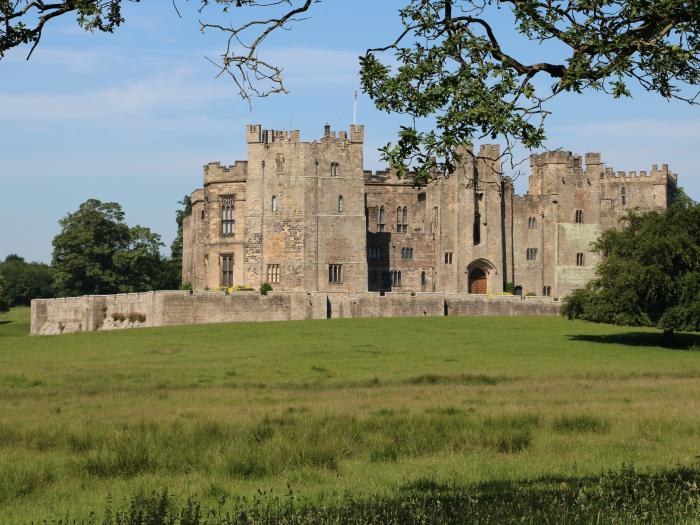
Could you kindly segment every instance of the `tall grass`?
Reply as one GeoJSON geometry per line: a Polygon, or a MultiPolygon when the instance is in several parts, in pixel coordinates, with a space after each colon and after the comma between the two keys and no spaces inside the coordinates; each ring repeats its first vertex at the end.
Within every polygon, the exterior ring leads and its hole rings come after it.
{"type": "MultiPolygon", "coordinates": [[[[119,508],[110,500],[101,517],[96,512],[87,523],[107,525],[177,525],[326,524],[445,524],[464,523],[490,525],[495,524],[646,524],[694,524],[700,520],[700,474],[697,470],[679,469],[653,474],[646,474],[625,468],[596,478],[557,480],[541,480],[536,483],[502,483],[468,486],[439,484],[427,479],[418,480],[406,485],[398,495],[359,499],[350,495],[330,504],[298,497],[291,493],[281,497],[262,494],[253,498],[221,498],[216,506],[206,506],[194,495],[183,501],[164,490],[150,494],[137,494],[119,508]]],[[[62,517],[44,523],[62,524],[73,523],[70,518],[62,517]]]]}

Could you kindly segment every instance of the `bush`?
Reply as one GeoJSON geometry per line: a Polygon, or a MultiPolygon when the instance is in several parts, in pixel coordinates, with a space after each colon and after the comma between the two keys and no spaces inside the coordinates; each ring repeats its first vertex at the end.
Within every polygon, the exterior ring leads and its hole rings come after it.
{"type": "Polygon", "coordinates": [[[507,282],[504,287],[504,292],[511,294],[514,294],[515,288],[515,286],[513,282],[507,282]]]}
{"type": "Polygon", "coordinates": [[[260,294],[263,295],[267,295],[268,292],[273,291],[273,288],[269,283],[265,282],[260,287],[260,294]]]}
{"type": "Polygon", "coordinates": [[[117,312],[113,312],[111,315],[112,319],[116,322],[123,322],[126,318],[126,317],[123,313],[117,312]]]}
{"type": "Polygon", "coordinates": [[[180,287],[180,290],[187,291],[192,291],[193,289],[192,284],[188,282],[184,283],[182,283],[180,287]]]}

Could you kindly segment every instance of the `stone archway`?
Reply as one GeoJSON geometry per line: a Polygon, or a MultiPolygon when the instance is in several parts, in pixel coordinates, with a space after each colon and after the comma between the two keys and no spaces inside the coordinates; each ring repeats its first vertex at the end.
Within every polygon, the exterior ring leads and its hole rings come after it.
{"type": "Polygon", "coordinates": [[[493,292],[493,277],[495,274],[495,267],[490,261],[483,259],[478,259],[470,263],[467,269],[467,292],[470,294],[488,294],[493,292]]]}

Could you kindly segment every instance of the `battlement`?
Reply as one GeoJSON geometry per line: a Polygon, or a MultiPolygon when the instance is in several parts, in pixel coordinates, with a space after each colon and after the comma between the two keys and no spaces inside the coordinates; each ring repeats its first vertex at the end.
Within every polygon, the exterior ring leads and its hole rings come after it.
{"type": "Polygon", "coordinates": [[[412,185],[412,181],[416,172],[411,171],[407,172],[403,178],[399,179],[396,174],[395,170],[390,168],[385,170],[378,170],[374,171],[370,170],[363,170],[363,175],[366,183],[385,183],[389,182],[394,183],[402,183],[408,185],[412,185]]]}
{"type": "Polygon", "coordinates": [[[500,144],[481,144],[480,147],[478,156],[482,158],[486,158],[492,160],[496,160],[500,158],[500,144]]]}
{"type": "MultiPolygon", "coordinates": [[[[282,142],[293,143],[303,143],[300,139],[300,130],[294,130],[290,131],[282,130],[264,130],[260,124],[255,124],[246,126],[247,138],[247,144],[270,144],[282,142]]],[[[327,142],[336,141],[341,142],[364,143],[364,125],[351,125],[349,131],[340,131],[336,133],[328,124],[324,126],[324,133],[319,142],[327,142]]]]}
{"type": "Polygon", "coordinates": [[[231,166],[226,166],[222,165],[218,162],[207,163],[203,168],[204,172],[204,184],[206,185],[211,183],[222,182],[245,181],[247,177],[247,171],[248,161],[237,161],[231,166]]]}
{"type": "Polygon", "coordinates": [[[663,181],[672,183],[675,187],[677,183],[677,174],[670,172],[668,164],[663,164],[660,170],[657,164],[653,164],[650,171],[643,170],[639,171],[616,171],[611,167],[606,167],[601,175],[601,180],[609,182],[618,182],[622,181],[629,182],[633,182],[637,181],[644,182],[652,180],[656,182],[663,181]]]}

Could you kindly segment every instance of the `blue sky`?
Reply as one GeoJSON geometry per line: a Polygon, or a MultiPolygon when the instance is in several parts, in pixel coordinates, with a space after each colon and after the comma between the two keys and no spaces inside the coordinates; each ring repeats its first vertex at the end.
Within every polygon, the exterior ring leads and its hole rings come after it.
{"type": "MultiPolygon", "coordinates": [[[[125,24],[113,35],[84,33],[70,18],[46,29],[42,42],[30,61],[25,61],[26,49],[9,54],[0,65],[0,258],[16,252],[32,260],[51,261],[51,240],[58,230],[57,220],[89,197],[122,203],[128,223],[151,227],[168,245],[175,234],[174,211],[178,200],[201,184],[201,167],[212,160],[228,164],[245,157],[244,124],[261,122],[266,129],[300,129],[304,141],[320,137],[324,123],[346,130],[352,119],[352,96],[358,87],[357,58],[368,47],[386,44],[400,26],[396,11],[404,1],[355,0],[351,3],[327,0],[317,6],[312,18],[268,41],[264,56],[283,65],[290,94],[255,101],[252,110],[241,100],[228,80],[214,78],[216,72],[203,56],[216,57],[225,44],[221,33],[201,34],[198,24],[197,2],[179,2],[182,18],[177,17],[169,0],[157,0],[127,6],[125,24]]],[[[614,100],[598,94],[564,95],[549,104],[553,113],[548,122],[548,147],[578,152],[601,151],[605,162],[617,170],[648,170],[652,164],[668,163],[690,196],[700,201],[700,109],[680,102],[669,102],[637,90],[632,100],[614,100]]],[[[365,165],[369,169],[382,168],[376,148],[392,139],[400,119],[376,111],[369,100],[360,95],[357,121],[366,125],[365,165]]],[[[219,17],[200,15],[223,22],[235,20],[236,12],[219,17]]],[[[527,179],[518,179],[516,189],[523,194],[527,179]]],[[[504,19],[501,29],[510,32],[504,19]]]]}

